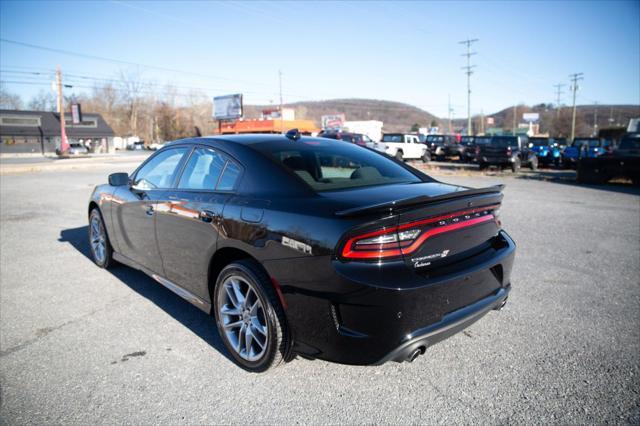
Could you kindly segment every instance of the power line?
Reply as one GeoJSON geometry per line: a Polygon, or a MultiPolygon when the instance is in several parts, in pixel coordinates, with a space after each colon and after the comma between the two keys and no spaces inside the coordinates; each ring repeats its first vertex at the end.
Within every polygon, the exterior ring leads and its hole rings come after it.
{"type": "Polygon", "coordinates": [[[472,135],[471,111],[470,102],[471,94],[470,77],[473,73],[472,69],[475,68],[475,65],[471,65],[470,60],[470,56],[477,54],[477,52],[470,52],[471,44],[478,41],[478,39],[469,39],[459,42],[459,44],[464,44],[467,48],[467,52],[461,56],[466,56],[467,60],[467,65],[461,68],[466,71],[467,79],[467,118],[468,122],[467,127],[467,135],[472,135]]]}
{"type": "Polygon", "coordinates": [[[251,84],[261,86],[268,86],[268,84],[241,80],[216,75],[204,74],[183,70],[155,65],[145,64],[118,59],[111,58],[55,48],[1,38],[0,37],[0,42],[26,47],[39,50],[52,52],[67,55],[108,62],[157,70],[181,74],[186,74],[196,76],[203,78],[222,80],[238,83],[251,84]]]}

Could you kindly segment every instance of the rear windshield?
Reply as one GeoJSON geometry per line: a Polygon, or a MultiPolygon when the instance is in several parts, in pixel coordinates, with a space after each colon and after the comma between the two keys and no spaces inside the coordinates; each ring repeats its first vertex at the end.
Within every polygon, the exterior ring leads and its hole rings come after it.
{"type": "Polygon", "coordinates": [[[400,143],[404,141],[403,135],[401,134],[387,134],[383,135],[382,140],[384,142],[400,142],[400,143]]]}
{"type": "Polygon", "coordinates": [[[256,145],[257,149],[288,170],[294,173],[316,191],[324,191],[401,183],[414,183],[423,181],[399,164],[381,154],[350,144],[343,144],[327,141],[313,140],[309,141],[299,141],[288,146],[264,144],[256,145]]]}
{"type": "Polygon", "coordinates": [[[491,138],[489,137],[476,137],[475,139],[475,143],[478,145],[486,145],[490,143],[491,142],[491,138]]]}
{"type": "Polygon", "coordinates": [[[503,137],[493,137],[491,140],[491,145],[498,146],[496,147],[501,147],[518,146],[517,139],[516,137],[507,137],[501,136],[503,137]]]}
{"type": "Polygon", "coordinates": [[[598,139],[577,139],[573,142],[572,146],[577,147],[579,147],[583,145],[587,145],[592,148],[599,147],[601,143],[602,142],[598,139]]]}
{"type": "Polygon", "coordinates": [[[640,137],[626,137],[622,139],[622,140],[619,147],[621,149],[640,149],[640,137]]]}
{"type": "Polygon", "coordinates": [[[474,137],[472,136],[464,136],[462,137],[460,142],[465,145],[472,145],[474,142],[474,137]]]}
{"type": "Polygon", "coordinates": [[[428,143],[440,143],[444,142],[444,136],[432,135],[428,135],[426,140],[427,140],[428,143]]]}

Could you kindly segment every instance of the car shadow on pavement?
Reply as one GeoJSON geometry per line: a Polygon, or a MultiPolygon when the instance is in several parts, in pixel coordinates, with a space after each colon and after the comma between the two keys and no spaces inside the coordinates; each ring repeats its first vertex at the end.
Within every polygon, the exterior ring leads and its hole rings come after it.
{"type": "MultiPolygon", "coordinates": [[[[164,287],[142,272],[121,264],[118,264],[106,271],[112,274],[130,288],[153,303],[182,324],[232,362],[233,360],[226,349],[219,335],[213,318],[207,314],[164,287]]],[[[93,263],[87,238],[88,232],[88,226],[66,229],[60,232],[59,242],[68,243],[93,263]]]]}
{"type": "Polygon", "coordinates": [[[518,179],[529,180],[536,180],[562,184],[571,186],[594,189],[633,195],[640,195],[640,187],[627,183],[613,181],[605,184],[584,184],[576,182],[576,172],[572,170],[539,169],[535,171],[524,171],[516,176],[518,179]]]}

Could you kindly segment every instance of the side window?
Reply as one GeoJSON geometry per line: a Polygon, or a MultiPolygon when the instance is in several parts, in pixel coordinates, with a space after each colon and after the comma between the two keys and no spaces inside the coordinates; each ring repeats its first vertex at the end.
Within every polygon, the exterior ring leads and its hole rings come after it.
{"type": "Polygon", "coordinates": [[[155,155],[136,173],[133,185],[134,188],[143,190],[169,188],[173,182],[182,158],[188,152],[189,148],[185,147],[173,148],[160,151],[155,155]]]}
{"type": "Polygon", "coordinates": [[[182,189],[205,190],[215,190],[217,182],[224,167],[226,160],[222,155],[210,149],[202,148],[196,148],[190,158],[186,165],[179,182],[178,188],[182,189]]]}
{"type": "Polygon", "coordinates": [[[228,161],[221,178],[218,183],[217,190],[224,191],[230,191],[235,189],[241,170],[237,164],[232,161],[228,161]]]}

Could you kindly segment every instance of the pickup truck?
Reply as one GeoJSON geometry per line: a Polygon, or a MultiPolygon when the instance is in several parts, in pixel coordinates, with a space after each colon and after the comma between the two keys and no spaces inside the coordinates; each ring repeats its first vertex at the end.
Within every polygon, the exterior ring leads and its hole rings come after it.
{"type": "Polygon", "coordinates": [[[420,159],[425,163],[431,161],[431,155],[425,144],[421,143],[418,136],[414,135],[398,133],[388,133],[383,135],[381,142],[386,144],[386,154],[395,158],[399,161],[410,159],[420,159]]]}
{"type": "Polygon", "coordinates": [[[493,136],[488,143],[482,144],[478,144],[478,151],[477,160],[480,170],[485,170],[488,166],[509,167],[514,172],[518,171],[522,165],[526,165],[532,170],[536,170],[538,165],[538,159],[535,153],[528,149],[528,137],[524,136],[493,136]]]}
{"type": "Polygon", "coordinates": [[[587,183],[596,184],[605,183],[614,178],[626,178],[631,180],[634,185],[640,185],[640,133],[630,133],[623,137],[618,147],[612,151],[595,157],[584,156],[578,160],[577,169],[577,181],[580,183],[587,183]]]}

